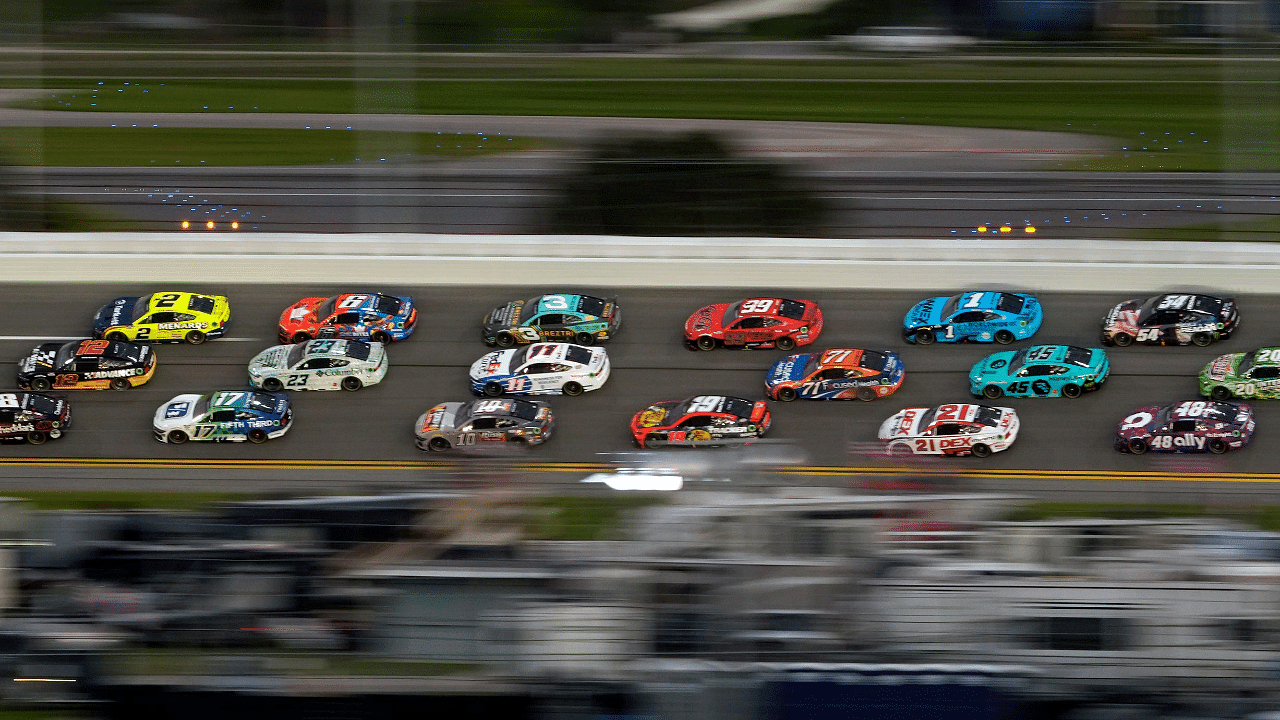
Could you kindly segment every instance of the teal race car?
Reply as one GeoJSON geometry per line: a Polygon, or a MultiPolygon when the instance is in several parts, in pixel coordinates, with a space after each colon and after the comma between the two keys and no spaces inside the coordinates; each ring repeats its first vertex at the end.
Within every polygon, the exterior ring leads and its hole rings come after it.
{"type": "Polygon", "coordinates": [[[513,301],[490,311],[482,321],[482,338],[486,345],[507,348],[520,344],[543,342],[568,342],[580,345],[590,345],[611,339],[618,331],[621,320],[621,312],[616,298],[600,298],[586,295],[568,294],[547,294],[524,300],[513,301]]]}
{"type": "Polygon", "coordinates": [[[1075,398],[1088,391],[1097,389],[1108,378],[1109,362],[1104,350],[1098,347],[1092,349],[1066,345],[1038,345],[1015,351],[998,352],[990,355],[975,365],[970,372],[971,393],[976,396],[994,399],[1007,395],[1018,397],[1059,397],[1075,398]]]}
{"type": "Polygon", "coordinates": [[[1223,355],[1210,362],[1200,371],[1199,380],[1200,394],[1218,400],[1227,400],[1232,398],[1251,399],[1280,399],[1280,347],[1268,347],[1249,352],[1223,355]]]}

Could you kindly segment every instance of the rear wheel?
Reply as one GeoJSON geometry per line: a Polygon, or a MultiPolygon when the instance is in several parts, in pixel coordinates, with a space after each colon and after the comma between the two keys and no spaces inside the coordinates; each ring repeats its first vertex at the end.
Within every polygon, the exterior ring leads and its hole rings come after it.
{"type": "Polygon", "coordinates": [[[502,395],[504,391],[504,387],[500,383],[494,382],[489,382],[484,387],[484,394],[491,397],[497,397],[502,395]]]}
{"type": "Polygon", "coordinates": [[[33,445],[39,445],[45,443],[48,438],[45,432],[38,431],[34,431],[27,434],[27,442],[33,445]]]}
{"type": "Polygon", "coordinates": [[[188,344],[197,345],[204,343],[206,339],[206,334],[198,330],[191,330],[185,335],[185,340],[188,344]]]}
{"type": "Polygon", "coordinates": [[[1211,344],[1213,340],[1212,336],[1208,333],[1195,333],[1191,339],[1193,344],[1199,347],[1205,347],[1211,344]]]}
{"type": "Polygon", "coordinates": [[[362,383],[359,378],[352,376],[347,376],[341,381],[341,386],[344,390],[351,391],[356,391],[362,388],[362,383]]]}
{"type": "Polygon", "coordinates": [[[782,387],[777,390],[775,394],[776,399],[783,402],[790,402],[795,400],[798,395],[796,389],[789,387],[782,387]]]}
{"type": "Polygon", "coordinates": [[[1220,438],[1213,438],[1208,441],[1207,448],[1210,453],[1217,454],[1221,454],[1226,452],[1228,448],[1226,441],[1220,438]]]}
{"type": "MultiPolygon", "coordinates": [[[[1209,392],[1212,399],[1220,401],[1225,401],[1230,399],[1233,397],[1233,393],[1225,386],[1216,386],[1209,392]]],[[[34,381],[33,383],[33,389],[34,387],[34,381]]]]}
{"type": "Polygon", "coordinates": [[[577,344],[584,346],[589,346],[594,345],[596,338],[593,334],[584,332],[578,332],[575,339],[577,344]]]}
{"type": "Polygon", "coordinates": [[[312,339],[308,333],[302,332],[297,332],[292,337],[292,343],[297,344],[304,343],[312,339]]]}
{"type": "Polygon", "coordinates": [[[796,347],[796,341],[791,336],[785,336],[778,338],[775,342],[775,347],[780,350],[789,351],[796,347]]]}
{"type": "Polygon", "coordinates": [[[451,448],[451,444],[444,437],[434,437],[429,441],[428,446],[429,450],[439,452],[448,450],[451,448]]]}
{"type": "Polygon", "coordinates": [[[562,389],[563,394],[569,396],[578,396],[584,393],[584,387],[579,383],[574,381],[566,382],[562,389]]]}
{"type": "Polygon", "coordinates": [[[702,336],[697,339],[696,343],[699,350],[706,351],[710,351],[716,349],[716,341],[713,337],[707,336],[702,336]]]}
{"type": "Polygon", "coordinates": [[[916,332],[914,338],[916,343],[920,345],[930,345],[936,340],[933,330],[923,329],[916,332]]]}
{"type": "Polygon", "coordinates": [[[167,439],[170,444],[182,444],[187,442],[189,438],[185,432],[180,430],[173,430],[168,433],[167,439]]]}
{"type": "Polygon", "coordinates": [[[978,443],[973,445],[970,451],[972,455],[977,458],[986,458],[992,454],[991,448],[985,444],[978,443]]]}
{"type": "Polygon", "coordinates": [[[127,390],[131,387],[128,381],[123,378],[115,378],[110,383],[111,390],[122,391],[127,390]]]}
{"type": "Polygon", "coordinates": [[[278,378],[267,378],[262,383],[263,389],[272,392],[277,392],[283,389],[283,384],[278,378]]]}
{"type": "Polygon", "coordinates": [[[998,399],[1004,394],[1003,389],[998,386],[992,385],[987,385],[982,392],[983,396],[989,399],[998,399]]]}
{"type": "Polygon", "coordinates": [[[39,377],[41,378],[36,378],[31,381],[31,386],[32,390],[39,392],[47,391],[51,389],[51,381],[47,378],[39,377]]]}
{"type": "Polygon", "coordinates": [[[1128,441],[1127,446],[1130,453],[1139,455],[1147,452],[1149,448],[1146,442],[1141,439],[1135,438],[1128,441]]]}
{"type": "Polygon", "coordinates": [[[1071,384],[1066,384],[1061,390],[1062,396],[1068,398],[1079,398],[1082,394],[1082,389],[1079,385],[1071,384]]]}
{"type": "Polygon", "coordinates": [[[1014,334],[1007,330],[1001,330],[996,332],[993,339],[997,344],[1007,345],[1012,343],[1015,339],[1014,334]]]}
{"type": "Polygon", "coordinates": [[[511,333],[505,332],[499,332],[496,338],[496,345],[503,348],[510,348],[516,346],[516,338],[511,333]]]}
{"type": "Polygon", "coordinates": [[[266,431],[259,428],[251,429],[247,434],[247,438],[251,443],[260,444],[264,442],[268,439],[268,435],[266,431]]]}
{"type": "Polygon", "coordinates": [[[875,390],[869,387],[862,387],[857,392],[858,399],[867,402],[874,400],[877,396],[875,390]]]}
{"type": "Polygon", "coordinates": [[[1113,343],[1118,346],[1123,347],[1129,346],[1133,343],[1134,337],[1126,333],[1116,333],[1111,338],[1113,343]]]}

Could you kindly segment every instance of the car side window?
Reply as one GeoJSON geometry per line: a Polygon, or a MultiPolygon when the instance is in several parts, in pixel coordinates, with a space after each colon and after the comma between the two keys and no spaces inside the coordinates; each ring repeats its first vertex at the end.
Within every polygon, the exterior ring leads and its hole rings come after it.
{"type": "Polygon", "coordinates": [[[352,312],[343,312],[332,317],[326,322],[329,324],[357,324],[359,321],[359,314],[352,312]]]}
{"type": "Polygon", "coordinates": [[[957,314],[953,317],[952,322],[957,323],[964,323],[981,322],[986,319],[986,313],[979,311],[968,311],[957,314]]]}
{"type": "Polygon", "coordinates": [[[196,316],[192,314],[188,313],[173,313],[173,318],[175,322],[188,322],[196,320],[196,316]]]}
{"type": "Polygon", "coordinates": [[[945,423],[935,426],[934,430],[934,434],[938,436],[946,436],[957,435],[961,433],[961,425],[953,423],[945,423]]]}
{"type": "Polygon", "coordinates": [[[497,428],[497,418],[489,418],[477,418],[472,423],[470,429],[475,430],[487,430],[497,428]]]}
{"type": "Polygon", "coordinates": [[[235,420],[236,412],[237,411],[229,409],[227,410],[221,410],[213,412],[208,417],[209,422],[231,422],[235,420]]]}
{"type": "Polygon", "coordinates": [[[1177,420],[1173,422],[1171,428],[1172,432],[1191,432],[1197,430],[1197,421],[1192,419],[1187,419],[1185,420],[1177,420]]]}
{"type": "Polygon", "coordinates": [[[313,358],[303,362],[297,369],[302,370],[311,370],[315,369],[326,368],[330,366],[328,358],[313,358]]]}
{"type": "Polygon", "coordinates": [[[78,357],[74,364],[74,369],[79,372],[84,372],[96,370],[99,366],[99,358],[95,357],[78,357]]]}
{"type": "Polygon", "coordinates": [[[1250,373],[1250,377],[1254,379],[1272,379],[1280,377],[1280,366],[1255,367],[1250,373]]]}
{"type": "Polygon", "coordinates": [[[706,427],[711,425],[712,418],[705,415],[696,415],[685,419],[680,424],[681,427],[706,427]]]}
{"type": "Polygon", "coordinates": [[[558,313],[551,313],[542,315],[535,319],[534,324],[541,326],[550,326],[563,324],[563,315],[558,313]]]}
{"type": "Polygon", "coordinates": [[[15,421],[15,410],[0,410],[0,425],[12,425],[15,421]]]}
{"type": "Polygon", "coordinates": [[[156,312],[137,322],[141,324],[162,323],[175,322],[175,317],[176,313],[172,312],[156,312]]]}
{"type": "Polygon", "coordinates": [[[526,374],[544,374],[556,371],[556,365],[549,363],[534,363],[526,366],[523,371],[526,374]]]}

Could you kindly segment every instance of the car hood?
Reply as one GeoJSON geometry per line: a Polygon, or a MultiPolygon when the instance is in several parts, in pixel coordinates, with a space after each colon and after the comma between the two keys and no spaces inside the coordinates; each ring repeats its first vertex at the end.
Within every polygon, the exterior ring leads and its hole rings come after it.
{"type": "Polygon", "coordinates": [[[904,319],[904,326],[909,327],[937,324],[941,318],[941,310],[948,298],[944,297],[936,297],[924,300],[916,304],[909,310],[904,319]]]}
{"type": "Polygon", "coordinates": [[[471,365],[470,372],[470,378],[482,378],[510,374],[510,364],[514,354],[515,350],[502,350],[487,353],[471,365]]]}
{"type": "Polygon", "coordinates": [[[155,414],[154,423],[156,428],[177,427],[186,424],[194,417],[194,410],[197,402],[202,396],[197,394],[186,394],[177,396],[160,406],[155,414]]]}
{"type": "Polygon", "coordinates": [[[1202,377],[1213,380],[1222,380],[1237,373],[1237,369],[1245,354],[1241,353],[1234,353],[1220,356],[1204,366],[1201,372],[1202,377]]]}
{"type": "Polygon", "coordinates": [[[518,318],[521,311],[526,301],[520,300],[511,302],[493,309],[489,313],[484,320],[484,324],[488,325],[501,326],[513,325],[518,318]]]}
{"type": "Polygon", "coordinates": [[[26,373],[34,372],[40,368],[52,368],[58,351],[63,343],[45,343],[36,348],[25,358],[18,363],[19,372],[26,373]]]}
{"type": "Polygon", "coordinates": [[[286,309],[281,315],[281,324],[290,325],[312,323],[317,322],[316,309],[328,299],[326,298],[305,298],[286,309]]]}
{"type": "Polygon", "coordinates": [[[812,354],[805,353],[787,356],[774,363],[768,372],[766,382],[770,386],[786,382],[798,381],[804,377],[804,373],[812,354]]]}
{"type": "Polygon", "coordinates": [[[130,323],[133,319],[132,310],[139,296],[117,298],[104,306],[94,315],[93,328],[95,332],[100,332],[109,327],[130,323]]]}
{"type": "Polygon", "coordinates": [[[1134,409],[1121,419],[1116,432],[1120,437],[1125,438],[1136,436],[1145,436],[1152,430],[1157,416],[1162,408],[1158,404],[1134,409]]]}
{"type": "Polygon", "coordinates": [[[685,330],[687,334],[693,334],[701,332],[715,331],[721,329],[724,315],[729,306],[728,304],[716,304],[703,307],[691,314],[686,323],[685,330]]]}
{"type": "Polygon", "coordinates": [[[991,354],[973,366],[970,376],[980,376],[986,378],[1002,378],[1007,377],[1009,370],[1009,364],[1017,351],[1005,351],[991,354]]]}
{"type": "Polygon", "coordinates": [[[883,422],[878,432],[878,437],[882,440],[889,440],[902,437],[907,437],[916,434],[918,426],[922,417],[929,408],[906,408],[892,416],[883,422]]]}
{"type": "Polygon", "coordinates": [[[649,406],[635,415],[632,422],[634,428],[645,428],[658,427],[667,424],[670,420],[669,415],[671,410],[679,401],[664,401],[649,406]]]}
{"type": "Polygon", "coordinates": [[[455,426],[456,414],[463,403],[455,402],[450,402],[436,405],[418,417],[415,427],[415,434],[420,437],[432,432],[452,430],[455,426]]]}
{"type": "Polygon", "coordinates": [[[1122,324],[1131,327],[1136,327],[1138,315],[1138,313],[1144,301],[1141,299],[1134,299],[1116,305],[1104,318],[1104,324],[1109,326],[1111,325],[1122,324]]]}
{"type": "Polygon", "coordinates": [[[284,367],[288,355],[290,351],[294,346],[290,345],[279,345],[264,350],[258,354],[250,361],[249,366],[251,371],[255,369],[275,369],[284,367]]]}

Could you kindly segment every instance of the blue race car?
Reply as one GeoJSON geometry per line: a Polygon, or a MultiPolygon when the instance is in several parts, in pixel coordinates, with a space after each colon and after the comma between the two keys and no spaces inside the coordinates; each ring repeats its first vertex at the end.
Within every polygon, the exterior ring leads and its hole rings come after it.
{"type": "Polygon", "coordinates": [[[1002,292],[972,291],[948,297],[930,298],[915,305],[904,318],[903,335],[906,342],[923,345],[939,342],[991,342],[1006,344],[1031,337],[1040,327],[1043,317],[1041,305],[1033,295],[1002,292]]]}
{"type": "Polygon", "coordinates": [[[1092,349],[1066,345],[1037,345],[1017,351],[1006,351],[992,354],[973,366],[970,374],[971,394],[995,400],[1004,395],[1024,397],[1060,397],[1075,398],[1088,391],[1097,389],[1108,378],[1109,362],[1104,350],[1100,348],[1092,349]]]}

